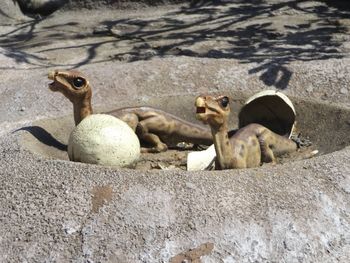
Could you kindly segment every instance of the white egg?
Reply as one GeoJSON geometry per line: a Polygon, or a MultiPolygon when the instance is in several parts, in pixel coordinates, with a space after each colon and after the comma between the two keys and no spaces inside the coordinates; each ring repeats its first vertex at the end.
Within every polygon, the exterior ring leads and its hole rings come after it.
{"type": "Polygon", "coordinates": [[[74,161],[108,166],[125,167],[130,166],[138,160],[140,156],[140,143],[134,131],[124,122],[110,115],[100,114],[94,114],[85,118],[75,127],[70,136],[68,144],[68,150],[69,160],[74,161]]]}

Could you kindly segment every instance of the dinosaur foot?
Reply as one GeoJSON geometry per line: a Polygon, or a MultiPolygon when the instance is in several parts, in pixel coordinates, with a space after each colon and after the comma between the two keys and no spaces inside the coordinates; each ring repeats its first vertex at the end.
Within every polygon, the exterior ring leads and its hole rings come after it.
{"type": "Polygon", "coordinates": [[[311,140],[307,138],[303,138],[301,135],[301,133],[297,134],[293,134],[291,137],[291,141],[292,140],[296,143],[298,148],[303,147],[308,147],[312,145],[312,144],[311,140]]]}
{"type": "Polygon", "coordinates": [[[161,146],[151,147],[152,148],[141,147],[141,153],[159,153],[164,152],[168,150],[168,148],[165,144],[161,146]]]}

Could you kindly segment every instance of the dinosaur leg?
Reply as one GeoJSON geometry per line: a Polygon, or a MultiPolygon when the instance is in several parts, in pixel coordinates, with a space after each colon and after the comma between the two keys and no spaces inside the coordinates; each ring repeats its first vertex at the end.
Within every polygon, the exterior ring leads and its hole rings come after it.
{"type": "Polygon", "coordinates": [[[149,148],[142,147],[141,150],[142,153],[157,153],[167,151],[168,148],[166,144],[162,143],[157,135],[149,133],[142,135],[141,139],[144,141],[156,146],[149,148]]]}
{"type": "Polygon", "coordinates": [[[157,153],[166,151],[168,149],[167,145],[163,143],[157,135],[149,132],[147,124],[147,120],[143,120],[137,124],[136,133],[140,139],[152,145],[154,147],[148,148],[141,148],[141,152],[157,153]]]}
{"type": "Polygon", "coordinates": [[[158,136],[154,134],[149,133],[147,127],[147,123],[144,123],[144,121],[139,122],[138,116],[136,114],[132,113],[128,113],[122,116],[119,116],[119,120],[120,119],[128,124],[128,126],[132,128],[140,139],[152,145],[154,145],[154,147],[150,148],[146,148],[142,147],[140,152],[162,152],[167,150],[167,146],[161,142],[158,136]]]}
{"type": "Polygon", "coordinates": [[[262,162],[268,163],[272,163],[274,164],[276,163],[276,159],[275,159],[273,151],[267,146],[262,146],[261,149],[261,154],[262,152],[261,156],[262,162]]]}
{"type": "Polygon", "coordinates": [[[263,132],[258,138],[260,146],[261,152],[261,161],[267,163],[276,163],[276,160],[273,152],[271,148],[271,146],[269,142],[271,140],[270,136],[271,135],[266,132],[263,132]]]}

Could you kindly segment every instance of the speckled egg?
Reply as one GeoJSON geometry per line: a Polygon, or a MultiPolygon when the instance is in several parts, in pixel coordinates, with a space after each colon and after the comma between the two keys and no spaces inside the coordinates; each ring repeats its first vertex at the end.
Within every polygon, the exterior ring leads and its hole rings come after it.
{"type": "Polygon", "coordinates": [[[75,128],[70,135],[68,146],[68,151],[69,159],[72,161],[109,166],[122,167],[128,167],[135,163],[140,158],[140,143],[134,131],[124,122],[110,115],[100,114],[93,114],[83,119],[75,128]]]}

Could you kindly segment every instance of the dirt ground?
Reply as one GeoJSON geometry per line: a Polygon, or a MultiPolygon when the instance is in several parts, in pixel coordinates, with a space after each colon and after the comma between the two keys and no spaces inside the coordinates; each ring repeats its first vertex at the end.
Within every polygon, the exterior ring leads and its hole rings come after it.
{"type": "Polygon", "coordinates": [[[25,17],[15,9],[12,0],[0,3],[0,204],[0,262],[177,262],[182,260],[200,262],[348,262],[350,247],[350,138],[349,134],[350,86],[349,30],[350,26],[350,12],[345,6],[328,5],[323,1],[238,0],[234,1],[198,1],[196,5],[183,4],[125,9],[108,8],[99,0],[97,9],[67,7],[47,17],[25,17]],[[241,170],[188,172],[183,170],[186,151],[170,151],[167,156],[151,155],[148,163],[141,170],[119,169],[69,162],[65,152],[68,135],[73,127],[72,104],[61,95],[48,90],[47,72],[55,68],[81,70],[90,77],[93,89],[93,107],[98,112],[131,105],[153,105],[190,121],[195,121],[192,110],[194,96],[205,93],[228,94],[234,97],[232,127],[236,127],[238,111],[247,97],[261,90],[272,89],[281,91],[291,98],[296,107],[298,127],[320,152],[315,158],[289,161],[276,165],[264,165],[258,168],[241,170]],[[163,161],[170,157],[180,170],[163,161]]]}

